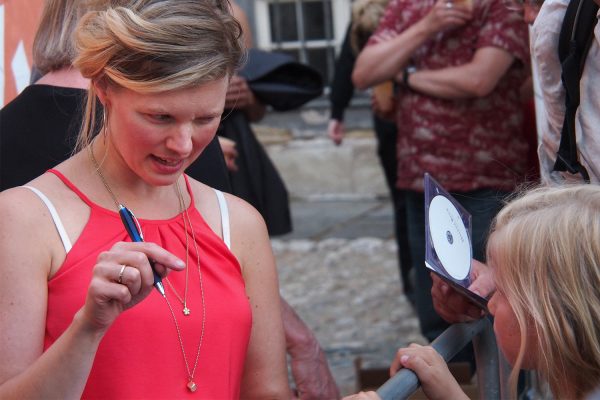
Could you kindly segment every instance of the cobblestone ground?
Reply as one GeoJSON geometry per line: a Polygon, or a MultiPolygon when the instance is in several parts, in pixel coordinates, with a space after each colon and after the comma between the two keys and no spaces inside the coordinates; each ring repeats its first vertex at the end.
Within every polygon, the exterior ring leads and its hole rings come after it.
{"type": "Polygon", "coordinates": [[[410,304],[402,292],[397,264],[395,241],[389,239],[371,238],[347,239],[330,238],[318,241],[301,239],[287,240],[273,239],[272,244],[279,271],[282,295],[312,329],[326,352],[332,372],[343,395],[353,393],[358,389],[354,361],[359,357],[363,360],[363,368],[387,368],[397,348],[413,342],[426,343],[419,332],[418,321],[410,304]]]}

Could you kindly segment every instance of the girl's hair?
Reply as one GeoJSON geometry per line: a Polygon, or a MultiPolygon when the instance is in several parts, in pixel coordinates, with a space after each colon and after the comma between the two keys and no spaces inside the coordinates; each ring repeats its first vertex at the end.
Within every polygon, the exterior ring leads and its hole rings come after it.
{"type": "Polygon", "coordinates": [[[536,349],[535,368],[547,380],[556,398],[581,398],[600,383],[600,187],[593,185],[576,185],[558,188],[538,188],[509,203],[496,217],[488,247],[488,259],[494,259],[497,289],[505,295],[517,318],[521,337],[521,345],[511,376],[511,386],[515,389],[517,375],[524,358],[526,345],[536,349]],[[527,331],[535,335],[533,339],[537,343],[527,343],[527,331]]]}
{"type": "Polygon", "coordinates": [[[355,0],[352,6],[352,22],[350,34],[350,42],[352,49],[355,54],[358,54],[366,44],[371,34],[375,31],[384,12],[389,0],[355,0]]]}
{"type": "Polygon", "coordinates": [[[91,140],[92,132],[96,132],[96,97],[93,82],[121,87],[141,93],[155,93],[192,87],[231,75],[241,64],[245,54],[240,40],[241,28],[231,14],[228,0],[120,0],[101,11],[90,12],[83,16],[74,35],[78,55],[73,63],[91,83],[82,128],[75,151],[85,148],[91,140]]]}

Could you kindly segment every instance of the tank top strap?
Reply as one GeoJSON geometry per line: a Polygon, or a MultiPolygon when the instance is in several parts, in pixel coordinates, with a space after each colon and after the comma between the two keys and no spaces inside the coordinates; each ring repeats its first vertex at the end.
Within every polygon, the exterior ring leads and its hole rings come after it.
{"type": "Polygon", "coordinates": [[[97,207],[95,203],[94,203],[82,192],[65,176],[59,171],[55,169],[49,169],[47,172],[51,173],[58,177],[65,185],[81,198],[81,200],[87,204],[91,208],[97,207]]]}
{"type": "Polygon", "coordinates": [[[191,185],[189,181],[189,176],[188,178],[187,174],[183,174],[186,186],[186,189],[190,197],[190,204],[195,206],[195,199],[191,185]]]}
{"type": "Polygon", "coordinates": [[[53,204],[48,197],[35,187],[24,185],[26,186],[21,186],[30,190],[38,196],[46,206],[49,212],[65,249],[66,254],[67,252],[68,254],[72,247],[72,243],[60,218],[56,209],[53,204]]]}
{"type": "Polygon", "coordinates": [[[229,250],[231,250],[230,220],[228,208],[226,200],[223,193],[218,190],[213,188],[218,200],[221,216],[221,220],[223,240],[229,250]]]}

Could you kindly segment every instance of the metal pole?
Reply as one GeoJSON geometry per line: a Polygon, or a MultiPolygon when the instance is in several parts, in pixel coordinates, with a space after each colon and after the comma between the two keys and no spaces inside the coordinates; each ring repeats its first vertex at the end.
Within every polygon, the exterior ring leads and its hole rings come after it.
{"type": "Polygon", "coordinates": [[[475,354],[477,369],[478,390],[480,399],[500,399],[502,394],[500,378],[498,349],[491,321],[484,317],[485,325],[481,332],[473,338],[473,343],[475,354]]]}
{"type": "MultiPolygon", "coordinates": [[[[472,340],[474,336],[490,325],[486,317],[477,321],[466,323],[453,324],[432,342],[432,347],[443,357],[446,362],[453,358],[456,354],[472,340]]],[[[391,378],[377,390],[377,394],[384,400],[391,400],[406,399],[416,391],[419,386],[419,382],[415,373],[407,369],[403,369],[391,378]]]]}

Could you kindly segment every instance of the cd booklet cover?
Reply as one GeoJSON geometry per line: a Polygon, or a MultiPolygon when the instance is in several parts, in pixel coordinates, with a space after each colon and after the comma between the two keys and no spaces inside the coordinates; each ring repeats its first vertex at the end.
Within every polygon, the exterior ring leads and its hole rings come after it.
{"type": "Polygon", "coordinates": [[[458,291],[469,298],[471,302],[478,306],[487,312],[487,299],[467,289],[471,283],[470,273],[472,256],[471,233],[471,215],[432,177],[427,172],[424,178],[426,243],[425,266],[438,275],[458,291]]]}

